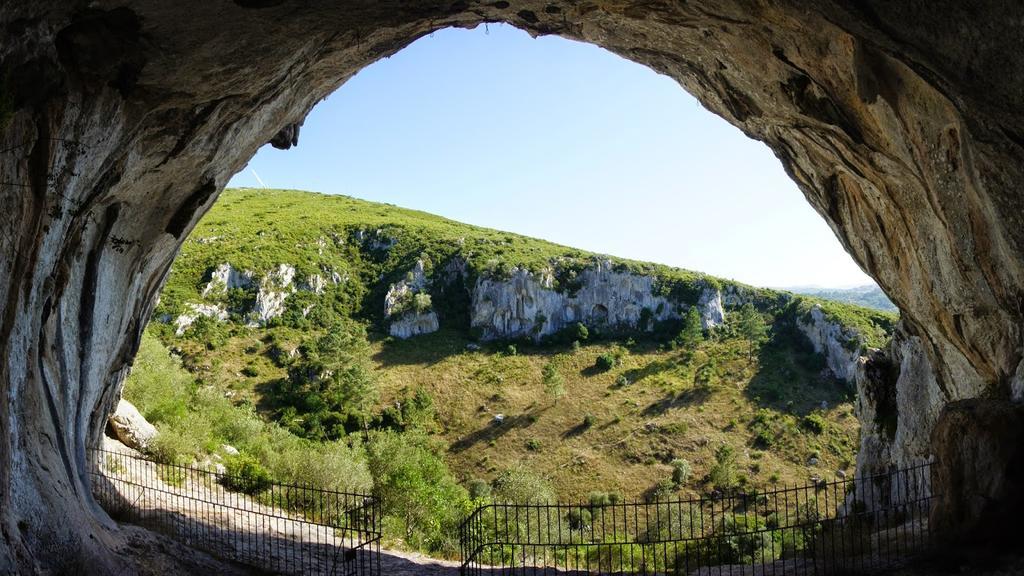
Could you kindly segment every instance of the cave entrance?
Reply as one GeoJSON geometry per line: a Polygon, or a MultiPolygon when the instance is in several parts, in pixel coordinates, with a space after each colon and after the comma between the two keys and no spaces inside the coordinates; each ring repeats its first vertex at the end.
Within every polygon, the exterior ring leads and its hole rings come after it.
{"type": "Polygon", "coordinates": [[[188,19],[171,14],[155,3],[128,2],[111,11],[65,3],[25,4],[0,13],[1,28],[18,39],[0,46],[5,77],[0,106],[3,250],[0,395],[11,400],[0,413],[1,511],[0,572],[77,572],[86,564],[96,573],[125,573],[133,561],[111,552],[128,540],[90,500],[85,447],[97,442],[172,259],[225,184],[267,140],[286,146],[313,105],[365,67],[438,29],[504,21],[535,34],[554,34],[593,43],[672,77],[710,110],[771,147],[813,207],[829,224],[850,254],[898,301],[912,331],[900,342],[923,377],[896,378],[908,398],[929,398],[928,411],[900,412],[895,444],[879,451],[893,459],[928,456],[930,448],[912,439],[927,439],[942,408],[953,401],[984,396],[1005,400],[1021,396],[1019,339],[1022,233],[1005,215],[1019,213],[1022,173],[1020,92],[1024,66],[1014,45],[1021,7],[960,13],[962,8],[898,3],[717,2],[581,3],[575,1],[400,4],[355,0],[307,10],[288,0],[178,3],[188,19]]]}

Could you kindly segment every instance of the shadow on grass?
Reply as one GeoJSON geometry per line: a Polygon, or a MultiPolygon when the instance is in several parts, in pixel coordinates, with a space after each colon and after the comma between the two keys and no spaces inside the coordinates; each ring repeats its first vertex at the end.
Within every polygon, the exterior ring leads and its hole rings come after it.
{"type": "Polygon", "coordinates": [[[771,339],[757,350],[758,370],[744,391],[745,395],[759,407],[791,412],[799,416],[804,416],[819,408],[823,400],[831,406],[848,401],[853,392],[846,383],[826,374],[826,362],[823,356],[815,352],[810,342],[790,321],[780,319],[773,327],[771,339]]]}
{"type": "Polygon", "coordinates": [[[592,427],[592,425],[589,425],[585,422],[580,422],[580,423],[567,430],[561,434],[561,438],[564,440],[580,436],[592,427]]]}
{"type": "Polygon", "coordinates": [[[709,387],[703,386],[696,386],[678,393],[668,393],[661,399],[649,405],[642,412],[642,416],[649,417],[660,415],[672,409],[702,403],[711,397],[712,391],[709,387]]]}
{"type": "Polygon", "coordinates": [[[485,426],[461,438],[450,445],[449,451],[453,453],[460,453],[479,443],[493,441],[516,429],[526,428],[534,423],[545,408],[511,416],[506,415],[504,421],[499,424],[492,421],[485,426]]]}

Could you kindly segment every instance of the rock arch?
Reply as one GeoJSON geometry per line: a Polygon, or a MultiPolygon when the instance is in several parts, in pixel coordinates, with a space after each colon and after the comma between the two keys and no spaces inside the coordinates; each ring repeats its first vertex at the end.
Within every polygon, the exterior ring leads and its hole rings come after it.
{"type": "Polygon", "coordinates": [[[0,392],[7,401],[0,410],[0,571],[121,572],[127,560],[110,553],[124,537],[89,498],[84,449],[98,436],[178,246],[227,181],[265,141],[284,148],[297,143],[302,120],[312,106],[364,66],[439,28],[505,21],[536,34],[556,34],[597,44],[676,79],[708,108],[773,149],[815,209],[826,219],[849,252],[903,310],[910,339],[931,365],[941,404],[984,395],[1004,400],[1024,394],[1021,342],[1024,229],[1020,222],[1024,176],[1024,70],[1018,29],[1024,7],[1010,0],[975,5],[838,0],[693,0],[339,1],[261,0],[153,2],[127,0],[111,10],[63,0],[41,0],[0,5],[0,206],[0,392]]]}

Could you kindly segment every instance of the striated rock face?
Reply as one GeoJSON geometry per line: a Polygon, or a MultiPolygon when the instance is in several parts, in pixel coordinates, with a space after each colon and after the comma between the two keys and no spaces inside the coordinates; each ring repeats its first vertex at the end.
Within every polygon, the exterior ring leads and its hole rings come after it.
{"type": "Polygon", "coordinates": [[[250,325],[262,325],[285,312],[285,301],[289,295],[295,292],[296,288],[293,283],[296,271],[293,266],[286,264],[281,265],[267,273],[261,281],[256,297],[255,304],[251,313],[250,325]]]}
{"type": "Polygon", "coordinates": [[[389,335],[405,339],[415,336],[435,332],[439,329],[439,320],[437,314],[428,308],[420,309],[416,307],[416,295],[429,296],[427,292],[430,286],[430,281],[426,275],[424,261],[417,260],[416,264],[409,272],[406,278],[391,286],[386,294],[384,307],[385,317],[392,319],[389,328],[389,335]]]}
{"type": "Polygon", "coordinates": [[[433,311],[421,313],[406,313],[396,320],[391,322],[389,329],[389,334],[394,337],[406,339],[419,335],[436,332],[439,328],[439,320],[437,314],[433,311]]]}
{"type": "Polygon", "coordinates": [[[228,312],[223,306],[219,305],[188,303],[187,307],[191,310],[177,317],[174,322],[175,326],[175,332],[177,336],[183,335],[199,317],[204,317],[211,318],[220,322],[228,321],[228,312]]]}
{"type": "MultiPolygon", "coordinates": [[[[943,3],[839,0],[583,2],[564,0],[409,2],[346,0],[309,7],[297,0],[163,3],[128,0],[114,4],[40,0],[0,3],[0,64],[4,78],[0,114],[0,351],[0,573],[124,573],[138,570],[112,551],[125,541],[118,528],[90,501],[85,447],[97,442],[171,261],[185,237],[228,181],[265,142],[294,145],[296,127],[315,104],[363,68],[438,28],[504,21],[535,34],[556,34],[601,46],[677,80],[707,108],[771,148],[812,205],[858,262],[892,298],[914,330],[947,402],[986,396],[1007,403],[1021,394],[1024,263],[1024,62],[1019,44],[1024,4],[1009,0],[943,3]]],[[[534,322],[525,311],[516,322],[534,322]]]]}
{"type": "MultiPolygon", "coordinates": [[[[483,339],[541,338],[580,322],[590,327],[617,329],[650,329],[640,325],[641,318],[649,314],[651,322],[680,317],[679,304],[653,293],[655,282],[653,277],[613,271],[609,263],[601,262],[579,274],[580,289],[574,294],[554,291],[554,280],[550,272],[537,276],[526,270],[513,269],[510,279],[479,278],[472,293],[471,326],[480,330],[483,339]]],[[[709,288],[701,295],[699,304],[704,325],[710,327],[723,322],[724,315],[718,290],[709,288]]]]}
{"type": "Polygon", "coordinates": [[[854,383],[858,361],[861,357],[862,343],[863,339],[856,331],[829,320],[820,306],[815,305],[810,311],[809,318],[797,318],[797,326],[807,337],[813,346],[815,351],[825,357],[827,367],[833,376],[848,383],[854,383]]]}
{"type": "MultiPolygon", "coordinates": [[[[905,469],[935,461],[936,448],[932,441],[932,435],[942,409],[950,401],[939,385],[921,338],[910,334],[906,326],[900,325],[886,350],[872,350],[867,357],[859,358],[855,373],[857,392],[856,413],[861,424],[861,443],[857,458],[857,473],[862,476],[881,474],[893,468],[905,469]]],[[[927,496],[933,492],[931,477],[927,475],[910,475],[912,482],[903,486],[891,486],[889,492],[880,489],[874,495],[879,501],[868,503],[874,506],[884,504],[883,497],[894,497],[902,491],[913,497],[927,496]]]]}
{"type": "Polygon", "coordinates": [[[118,403],[115,411],[109,418],[109,423],[119,441],[129,447],[144,452],[148,447],[151,441],[157,437],[158,433],[155,427],[146,420],[133,404],[122,398],[118,403]]]}
{"type": "Polygon", "coordinates": [[[235,268],[228,263],[219,264],[211,274],[211,278],[203,290],[201,294],[204,298],[211,295],[222,294],[229,290],[238,289],[248,289],[254,286],[254,276],[252,272],[248,271],[241,271],[235,268]]]}

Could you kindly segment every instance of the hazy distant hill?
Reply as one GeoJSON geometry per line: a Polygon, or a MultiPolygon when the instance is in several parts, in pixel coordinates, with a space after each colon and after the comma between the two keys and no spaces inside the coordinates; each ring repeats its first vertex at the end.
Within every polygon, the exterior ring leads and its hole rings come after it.
{"type": "Polygon", "coordinates": [[[826,288],[807,286],[784,288],[795,293],[841,302],[854,304],[888,312],[898,312],[897,308],[879,287],[874,285],[866,285],[850,288],[826,288]]]}

